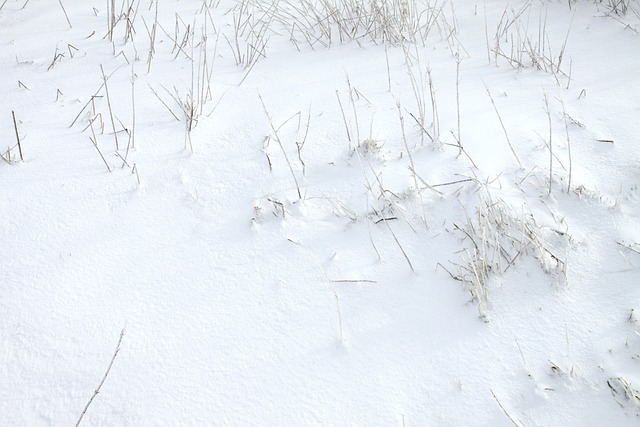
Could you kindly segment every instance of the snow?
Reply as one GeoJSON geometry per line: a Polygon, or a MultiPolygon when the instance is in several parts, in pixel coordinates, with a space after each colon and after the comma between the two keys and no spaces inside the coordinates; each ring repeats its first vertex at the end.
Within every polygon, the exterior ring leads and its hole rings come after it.
{"type": "Polygon", "coordinates": [[[5,1],[0,7],[0,131],[2,146],[0,219],[0,425],[45,426],[80,425],[191,425],[532,426],[637,425],[640,415],[640,193],[640,106],[639,53],[640,3],[629,0],[626,15],[613,13],[606,2],[426,2],[410,2],[425,20],[433,18],[428,36],[398,44],[371,39],[361,27],[358,39],[342,40],[334,23],[332,39],[306,39],[299,31],[314,18],[293,10],[314,2],[116,0],[113,42],[109,42],[109,1],[5,1]],[[542,70],[523,51],[521,68],[509,64],[520,48],[545,39],[542,70]],[[238,64],[234,54],[238,17],[249,23],[237,40],[242,54],[264,45],[254,64],[238,64]],[[186,139],[184,105],[191,90],[197,111],[193,129],[186,139]],[[522,10],[498,41],[506,57],[495,56],[497,29],[522,10]],[[127,8],[131,5],[134,35],[125,42],[127,8]],[[23,160],[16,141],[11,111],[15,111],[23,160]],[[149,63],[149,46],[155,24],[155,51],[149,63]],[[107,372],[106,380],[89,406],[85,407],[107,372]],[[530,44],[510,47],[529,36],[530,44]]]}

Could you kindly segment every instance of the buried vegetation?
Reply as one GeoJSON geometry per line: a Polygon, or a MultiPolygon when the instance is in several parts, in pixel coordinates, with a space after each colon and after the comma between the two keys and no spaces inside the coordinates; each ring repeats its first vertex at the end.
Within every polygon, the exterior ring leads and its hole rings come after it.
{"type": "Polygon", "coordinates": [[[635,317],[640,246],[637,223],[639,172],[634,140],[637,80],[630,78],[639,19],[637,1],[518,2],[497,7],[438,0],[310,1],[215,0],[185,1],[108,0],[91,5],[59,1],[52,6],[51,39],[35,43],[29,19],[39,23],[35,3],[7,0],[0,4],[0,34],[13,40],[4,47],[16,57],[0,64],[10,83],[1,92],[7,100],[0,131],[5,140],[0,169],[4,182],[1,288],[8,302],[2,334],[8,377],[0,407],[12,424],[61,419],[96,424],[250,424],[258,418],[267,425],[366,424],[548,425],[549,415],[565,411],[567,425],[583,425],[586,418],[631,425],[637,420],[639,350],[635,317]],[[112,350],[104,333],[113,324],[127,324],[127,351],[112,350]],[[97,390],[94,370],[114,354],[97,390]],[[442,410],[423,402],[442,402],[442,410]],[[612,65],[622,70],[611,78],[612,65]]]}

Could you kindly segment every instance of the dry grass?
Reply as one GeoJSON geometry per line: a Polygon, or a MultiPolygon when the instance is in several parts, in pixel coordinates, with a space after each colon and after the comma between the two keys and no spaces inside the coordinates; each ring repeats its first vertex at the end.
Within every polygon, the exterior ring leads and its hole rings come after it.
{"type": "Polygon", "coordinates": [[[469,244],[460,252],[460,262],[455,264],[459,273],[454,278],[464,283],[471,295],[473,301],[477,302],[480,315],[484,320],[488,320],[490,311],[490,286],[492,279],[511,269],[519,258],[531,254],[535,257],[546,272],[556,272],[563,276],[566,274],[566,262],[557,254],[557,250],[545,238],[547,231],[535,221],[532,213],[523,207],[519,214],[514,211],[508,203],[501,199],[494,199],[485,187],[473,217],[468,215],[464,224],[454,224],[456,229],[469,244]]]}
{"type": "Polygon", "coordinates": [[[518,70],[529,67],[534,67],[540,70],[553,74],[558,82],[558,75],[570,77],[562,68],[563,60],[566,55],[566,48],[573,20],[569,22],[565,38],[562,43],[555,44],[551,42],[547,31],[548,11],[548,5],[536,9],[529,1],[519,9],[514,9],[509,6],[505,8],[496,28],[492,49],[489,43],[487,29],[487,49],[491,51],[496,66],[503,60],[518,70]],[[537,13],[537,20],[531,15],[537,13]]]}

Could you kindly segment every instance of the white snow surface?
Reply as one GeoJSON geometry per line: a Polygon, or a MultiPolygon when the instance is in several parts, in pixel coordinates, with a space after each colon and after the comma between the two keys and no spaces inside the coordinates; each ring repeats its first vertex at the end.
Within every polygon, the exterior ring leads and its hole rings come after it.
{"type": "Polygon", "coordinates": [[[0,425],[5,426],[206,426],[634,426],[640,423],[640,59],[640,4],[629,0],[627,13],[613,11],[606,1],[386,1],[420,21],[423,28],[399,42],[361,32],[349,38],[332,22],[328,41],[307,7],[320,2],[237,0],[116,0],[110,41],[110,0],[5,0],[0,7],[0,279],[0,425]],[[191,98],[196,111],[190,135],[182,108],[191,98]],[[312,22],[316,32],[305,37],[300,29],[312,22]],[[17,119],[18,145],[11,111],[17,119]]]}

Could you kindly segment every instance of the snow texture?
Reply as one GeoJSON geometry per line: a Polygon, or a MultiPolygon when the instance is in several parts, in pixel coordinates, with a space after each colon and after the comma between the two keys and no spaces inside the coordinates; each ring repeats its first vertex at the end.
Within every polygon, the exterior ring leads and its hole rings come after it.
{"type": "Polygon", "coordinates": [[[108,425],[113,426],[307,426],[636,426],[640,421],[640,78],[640,4],[636,1],[412,1],[110,0],[6,0],[0,6],[0,424],[6,426],[108,425]]]}

